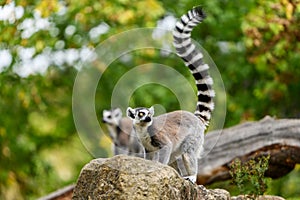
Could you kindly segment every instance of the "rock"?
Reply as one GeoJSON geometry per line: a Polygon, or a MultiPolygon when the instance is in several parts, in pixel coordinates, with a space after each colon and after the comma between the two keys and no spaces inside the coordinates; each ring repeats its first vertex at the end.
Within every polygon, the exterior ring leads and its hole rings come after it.
{"type": "MultiPolygon", "coordinates": [[[[278,196],[264,195],[265,196],[260,196],[255,199],[259,200],[286,200],[283,198],[278,196]]],[[[253,197],[245,195],[240,195],[236,197],[231,197],[231,200],[252,200],[253,198],[253,197]]]]}
{"type": "Polygon", "coordinates": [[[121,155],[110,158],[104,159],[101,158],[93,160],[84,167],[81,172],[73,193],[72,200],[91,199],[116,199],[120,200],[135,199],[143,199],[147,200],[158,199],[176,199],[188,200],[205,199],[209,200],[224,199],[230,199],[229,192],[219,189],[211,190],[207,189],[203,186],[199,186],[183,179],[174,169],[166,165],[151,161],[139,158],[121,155]]]}

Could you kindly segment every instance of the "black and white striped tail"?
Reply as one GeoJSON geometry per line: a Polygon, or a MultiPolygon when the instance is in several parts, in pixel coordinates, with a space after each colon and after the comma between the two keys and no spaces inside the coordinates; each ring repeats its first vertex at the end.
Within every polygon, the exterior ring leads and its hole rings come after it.
{"type": "Polygon", "coordinates": [[[213,81],[211,77],[208,72],[209,66],[203,62],[203,55],[200,50],[195,47],[191,40],[191,32],[195,26],[196,26],[204,20],[206,16],[201,7],[195,7],[191,10],[188,13],[182,16],[176,24],[175,28],[173,32],[174,43],[177,53],[184,61],[186,66],[188,66],[196,81],[198,93],[197,92],[198,97],[197,108],[194,114],[199,117],[203,121],[205,125],[208,125],[211,117],[211,114],[214,108],[213,100],[215,93],[212,87],[213,81]]]}

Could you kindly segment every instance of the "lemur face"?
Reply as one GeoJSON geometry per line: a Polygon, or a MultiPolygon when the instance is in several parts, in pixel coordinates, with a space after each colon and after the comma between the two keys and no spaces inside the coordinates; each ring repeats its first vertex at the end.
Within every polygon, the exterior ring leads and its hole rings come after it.
{"type": "Polygon", "coordinates": [[[142,123],[146,123],[150,125],[152,124],[152,121],[154,113],[154,109],[153,107],[147,108],[137,108],[133,109],[130,107],[128,108],[127,109],[127,116],[132,119],[135,124],[142,123]]]}
{"type": "Polygon", "coordinates": [[[117,126],[119,125],[119,121],[121,120],[122,116],[122,112],[120,108],[117,108],[109,110],[104,110],[103,113],[103,117],[102,121],[105,123],[117,126]]]}

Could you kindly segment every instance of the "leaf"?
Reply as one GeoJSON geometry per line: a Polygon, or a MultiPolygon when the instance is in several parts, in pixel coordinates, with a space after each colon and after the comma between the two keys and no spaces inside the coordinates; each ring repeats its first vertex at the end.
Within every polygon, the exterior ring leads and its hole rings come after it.
{"type": "Polygon", "coordinates": [[[285,9],[286,13],[286,16],[288,20],[291,20],[292,18],[294,9],[293,4],[292,4],[288,2],[286,6],[286,11],[285,9]]]}
{"type": "Polygon", "coordinates": [[[282,30],[283,32],[284,28],[282,24],[270,23],[269,26],[272,32],[276,35],[278,35],[282,30]]]}
{"type": "Polygon", "coordinates": [[[58,0],[41,0],[39,4],[37,4],[36,9],[38,11],[42,14],[40,15],[45,18],[50,16],[52,14],[58,11],[58,10],[60,6],[58,0]]]}

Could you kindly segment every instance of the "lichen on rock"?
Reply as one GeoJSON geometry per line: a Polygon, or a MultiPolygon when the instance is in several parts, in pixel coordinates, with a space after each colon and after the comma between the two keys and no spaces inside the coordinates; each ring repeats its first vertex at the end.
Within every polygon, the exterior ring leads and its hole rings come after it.
{"type": "Polygon", "coordinates": [[[119,199],[117,200],[140,199],[150,200],[159,199],[180,199],[184,200],[205,199],[230,199],[230,196],[228,192],[224,190],[211,190],[207,189],[203,186],[199,186],[183,179],[173,168],[159,163],[139,158],[121,155],[105,159],[102,158],[94,159],[83,168],[81,172],[73,193],[72,200],[83,199],[119,199]]]}

